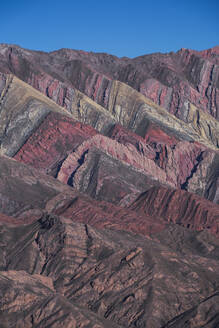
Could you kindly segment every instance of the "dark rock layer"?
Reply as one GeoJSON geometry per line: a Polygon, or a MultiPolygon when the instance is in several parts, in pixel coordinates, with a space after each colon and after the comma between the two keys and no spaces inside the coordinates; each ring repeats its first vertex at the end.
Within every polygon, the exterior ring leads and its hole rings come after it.
{"type": "Polygon", "coordinates": [[[103,327],[174,328],[215,328],[219,326],[218,306],[219,290],[219,171],[218,47],[200,52],[182,49],[176,53],[147,55],[132,59],[65,49],[49,53],[37,52],[3,44],[0,48],[0,327],[32,327],[99,328],[103,327]]]}
{"type": "Polygon", "coordinates": [[[47,53],[30,51],[17,46],[3,45],[0,50],[0,63],[1,71],[5,73],[12,73],[16,75],[56,101],[61,105],[65,105],[65,98],[69,90],[67,85],[71,85],[83,92],[89,97],[104,107],[108,107],[109,103],[109,97],[112,85],[112,80],[118,80],[127,84],[148,97],[181,119],[187,122],[187,112],[190,103],[196,105],[209,113],[214,117],[218,119],[219,115],[218,101],[219,73],[218,67],[219,57],[219,48],[217,47],[204,51],[199,52],[186,49],[182,49],[176,53],[162,54],[159,53],[150,55],[141,56],[133,59],[125,58],[119,58],[105,54],[86,53],[86,52],[67,49],[62,49],[58,51],[47,53]],[[63,82],[68,84],[64,86],[63,82]]]}
{"type": "Polygon", "coordinates": [[[44,327],[48,324],[52,327],[117,327],[148,327],[152,328],[171,327],[185,327],[185,320],[191,322],[191,327],[211,327],[211,321],[218,326],[218,271],[219,247],[218,242],[207,233],[194,233],[179,227],[172,227],[151,239],[128,233],[109,230],[99,231],[87,225],[72,222],[72,220],[57,217],[53,215],[42,218],[32,224],[18,227],[5,225],[0,225],[3,245],[1,245],[1,262],[0,283],[2,295],[0,306],[1,327],[5,328],[14,325],[18,327],[44,327]]]}

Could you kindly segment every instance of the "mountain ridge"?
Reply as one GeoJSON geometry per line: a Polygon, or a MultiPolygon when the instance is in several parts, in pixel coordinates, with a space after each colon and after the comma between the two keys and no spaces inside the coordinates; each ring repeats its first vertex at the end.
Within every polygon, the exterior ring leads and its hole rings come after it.
{"type": "Polygon", "coordinates": [[[28,50],[15,46],[0,44],[0,51],[0,294],[0,327],[5,328],[13,327],[32,328],[36,327],[95,328],[107,327],[140,328],[215,328],[219,325],[218,308],[219,278],[219,174],[218,69],[219,47],[198,52],[182,48],[177,53],[144,55],[131,59],[67,49],[63,49],[49,53],[28,50]]]}

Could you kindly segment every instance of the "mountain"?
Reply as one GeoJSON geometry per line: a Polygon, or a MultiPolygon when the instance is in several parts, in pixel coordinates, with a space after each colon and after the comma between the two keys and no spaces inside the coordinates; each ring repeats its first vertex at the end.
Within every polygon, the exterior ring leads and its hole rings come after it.
{"type": "Polygon", "coordinates": [[[218,309],[219,263],[219,108],[219,47],[200,52],[184,49],[175,53],[147,55],[131,59],[67,49],[63,49],[49,53],[28,50],[14,45],[0,44],[0,250],[1,254],[0,283],[1,298],[0,307],[0,327],[143,327],[156,328],[179,327],[217,327],[219,323],[218,309]]]}
{"type": "Polygon", "coordinates": [[[199,52],[186,49],[182,49],[176,53],[146,55],[132,59],[124,58],[119,58],[106,54],[98,54],[66,49],[62,49],[54,52],[48,53],[30,51],[19,47],[2,44],[0,50],[0,63],[1,71],[5,73],[12,73],[33,86],[59,103],[67,107],[69,105],[68,96],[69,88],[73,87],[81,91],[101,105],[107,108],[110,102],[110,97],[113,81],[117,80],[125,83],[163,107],[173,114],[186,122],[189,122],[188,112],[191,104],[205,111],[217,119],[219,118],[218,107],[218,100],[219,74],[218,70],[219,58],[219,48],[218,46],[208,50],[199,52]]]}

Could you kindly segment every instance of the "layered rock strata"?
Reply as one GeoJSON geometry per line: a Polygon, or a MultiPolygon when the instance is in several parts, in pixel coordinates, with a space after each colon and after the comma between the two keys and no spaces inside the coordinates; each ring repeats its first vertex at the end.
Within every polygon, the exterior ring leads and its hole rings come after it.
{"type": "Polygon", "coordinates": [[[218,120],[218,91],[219,83],[218,76],[219,48],[217,47],[204,51],[199,52],[187,49],[182,49],[176,53],[162,54],[159,53],[150,55],[141,56],[133,59],[125,58],[119,58],[106,54],[98,54],[66,49],[48,53],[30,51],[16,46],[2,44],[0,50],[0,63],[1,71],[5,73],[12,73],[51,97],[61,105],[64,105],[63,99],[63,95],[68,92],[66,87],[57,88],[57,81],[66,82],[82,92],[104,107],[107,107],[108,103],[112,80],[118,80],[127,84],[152,100],[159,105],[167,109],[171,113],[183,120],[187,122],[187,113],[191,103],[207,112],[218,120]]]}
{"type": "Polygon", "coordinates": [[[68,327],[134,327],[138,326],[155,328],[183,326],[186,319],[198,328],[205,322],[207,327],[211,327],[209,322],[213,321],[217,325],[218,264],[218,242],[207,233],[194,233],[179,227],[172,227],[151,239],[129,233],[109,230],[99,231],[87,225],[72,222],[71,220],[52,216],[42,217],[37,221],[29,225],[16,227],[0,224],[3,243],[0,247],[3,255],[1,259],[0,284],[2,292],[0,307],[1,327],[13,325],[20,327],[32,327],[36,325],[43,327],[49,324],[53,327],[64,325],[68,327]],[[15,244],[13,236],[17,236],[15,244]]]}

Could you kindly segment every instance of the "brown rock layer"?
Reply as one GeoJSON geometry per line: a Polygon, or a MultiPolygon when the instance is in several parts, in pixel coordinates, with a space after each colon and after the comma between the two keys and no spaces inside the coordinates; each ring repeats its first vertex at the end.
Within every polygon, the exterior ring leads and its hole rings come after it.
{"type": "Polygon", "coordinates": [[[218,236],[219,234],[219,207],[211,202],[205,200],[194,194],[191,194],[181,190],[173,190],[162,187],[154,187],[140,196],[138,198],[129,208],[134,211],[142,215],[144,214],[161,217],[165,220],[182,225],[185,227],[196,230],[201,230],[206,229],[218,236]]]}
{"type": "Polygon", "coordinates": [[[218,242],[207,233],[194,233],[179,227],[170,229],[151,239],[128,233],[109,230],[99,231],[89,226],[54,216],[47,216],[32,224],[22,227],[13,228],[6,225],[0,227],[4,231],[3,242],[4,255],[1,259],[0,286],[3,293],[0,305],[0,313],[1,325],[5,328],[11,325],[22,327],[44,326],[58,327],[62,325],[66,327],[119,327],[143,327],[160,328],[170,324],[171,320],[178,320],[178,328],[185,322],[185,313],[190,312],[189,320],[195,322],[197,327],[201,327],[203,320],[193,309],[204,310],[201,316],[218,324],[217,314],[218,272],[218,242]],[[207,311],[211,305],[211,312],[207,311]],[[203,305],[207,302],[208,306],[203,305]]]}
{"type": "Polygon", "coordinates": [[[204,51],[199,52],[186,49],[182,49],[176,53],[162,54],[156,54],[141,56],[133,59],[121,58],[105,54],[97,54],[65,49],[49,53],[29,51],[15,46],[11,46],[2,44],[0,51],[0,55],[1,71],[14,74],[46,94],[63,106],[64,104],[63,100],[68,89],[66,85],[62,87],[59,92],[57,86],[57,81],[66,82],[79,90],[103,106],[108,107],[109,98],[112,80],[118,80],[126,83],[142,93],[181,119],[186,120],[189,103],[193,104],[208,112],[214,117],[218,119],[218,106],[219,98],[218,88],[219,84],[218,75],[219,48],[217,47],[204,51]]]}
{"type": "MultiPolygon", "coordinates": [[[[164,230],[165,226],[172,222],[176,223],[193,230],[208,230],[213,234],[217,236],[219,232],[218,225],[219,209],[217,205],[198,196],[184,191],[170,189],[159,185],[155,187],[148,187],[147,191],[136,199],[139,193],[130,194],[124,189],[127,196],[123,199],[123,206],[128,206],[128,208],[120,207],[104,201],[97,201],[81,194],[77,191],[51,177],[40,173],[35,169],[5,157],[0,157],[0,198],[1,212],[18,218],[22,224],[28,222],[30,215],[35,221],[45,212],[53,213],[67,217],[73,220],[103,228],[107,227],[140,233],[147,235],[164,230]]],[[[114,196],[110,194],[114,188],[111,186],[110,192],[99,196],[99,198],[110,196],[112,202],[114,196]]],[[[117,197],[114,202],[118,201],[117,197]]]]}
{"type": "Polygon", "coordinates": [[[219,252],[219,206],[214,203],[219,203],[219,115],[218,100],[219,56],[218,47],[200,52],[182,49],[176,53],[147,55],[132,59],[65,49],[49,53],[25,50],[19,47],[2,44],[0,48],[0,298],[0,327],[40,328],[51,327],[80,328],[123,327],[176,328],[216,328],[219,324],[218,308],[219,252]]]}

